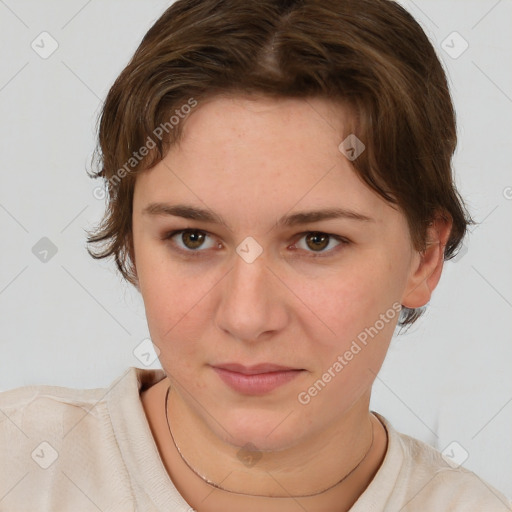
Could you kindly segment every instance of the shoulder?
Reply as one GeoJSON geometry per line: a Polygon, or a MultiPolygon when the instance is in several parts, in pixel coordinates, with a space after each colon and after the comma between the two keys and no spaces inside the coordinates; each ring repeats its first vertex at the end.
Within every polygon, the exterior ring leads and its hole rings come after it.
{"type": "Polygon", "coordinates": [[[104,426],[106,417],[106,398],[110,388],[80,389],[46,385],[36,385],[15,388],[7,391],[0,392],[0,409],[4,412],[0,417],[0,431],[2,436],[15,436],[20,433],[30,437],[42,431],[48,432],[50,427],[55,436],[59,434],[65,437],[69,433],[77,426],[75,422],[79,421],[89,428],[104,426]]]}
{"type": "Polygon", "coordinates": [[[460,464],[464,459],[462,446],[455,443],[447,448],[443,454],[428,444],[412,437],[394,430],[388,422],[384,419],[389,436],[389,442],[394,444],[393,449],[399,449],[402,453],[402,463],[398,469],[394,494],[401,504],[402,512],[417,510],[433,511],[466,512],[479,512],[483,510],[487,512],[508,512],[512,510],[511,502],[507,497],[473,472],[465,468],[460,464]]]}
{"type": "Polygon", "coordinates": [[[125,376],[122,392],[127,402],[135,405],[139,399],[136,382],[129,385],[136,375],[135,368],[131,368],[106,388],[84,389],[42,385],[21,387],[0,393],[0,483],[0,495],[7,493],[0,504],[0,510],[9,505],[5,510],[11,510],[23,506],[28,510],[27,505],[34,500],[34,509],[50,510],[52,506],[78,506],[81,502],[87,510],[86,501],[91,500],[100,507],[116,503],[126,505],[124,510],[132,510],[128,504],[130,497],[129,480],[112,425],[109,409],[109,394],[125,376]],[[41,508],[37,500],[43,493],[49,497],[48,508],[41,508]],[[57,496],[60,501],[52,502],[57,496]]]}
{"type": "Polygon", "coordinates": [[[5,391],[0,392],[0,405],[4,408],[9,408],[16,409],[22,407],[26,407],[37,401],[50,400],[46,404],[53,403],[71,403],[76,401],[93,399],[106,388],[86,389],[79,389],[68,387],[45,385],[26,385],[28,386],[19,387],[5,391]]]}
{"type": "Polygon", "coordinates": [[[101,422],[96,421],[104,414],[105,404],[104,397],[105,389],[78,389],[56,386],[38,385],[21,387],[0,393],[0,409],[3,413],[0,417],[0,438],[4,441],[9,438],[13,439],[36,438],[44,432],[47,436],[51,432],[53,437],[65,437],[80,420],[82,429],[86,426],[90,428],[99,427],[101,422]]]}

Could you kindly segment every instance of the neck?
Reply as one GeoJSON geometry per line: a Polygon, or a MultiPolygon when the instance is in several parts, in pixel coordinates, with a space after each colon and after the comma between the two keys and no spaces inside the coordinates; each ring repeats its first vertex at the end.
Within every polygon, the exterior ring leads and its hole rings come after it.
{"type": "MultiPolygon", "coordinates": [[[[165,446],[164,462],[178,490],[195,509],[208,511],[239,509],[248,510],[284,511],[296,509],[298,501],[308,510],[319,509],[348,510],[368,485],[382,462],[386,449],[386,434],[381,424],[368,410],[369,397],[354,406],[347,412],[344,423],[333,425],[330,429],[288,448],[277,451],[251,451],[249,446],[242,448],[232,445],[217,437],[181,400],[179,394],[171,390],[167,408],[172,430],[172,436],[166,422],[167,436],[162,442],[165,446]]],[[[162,389],[162,396],[166,395],[167,389],[162,389]]]]}
{"type": "MultiPolygon", "coordinates": [[[[176,443],[168,417],[168,398],[171,387],[169,386],[166,395],[165,406],[166,420],[173,443],[181,458],[190,470],[198,477],[210,486],[221,491],[247,496],[286,498],[304,498],[316,496],[323,494],[340,485],[358,470],[358,469],[365,460],[373,447],[374,437],[374,429],[369,416],[369,427],[371,434],[370,444],[368,448],[364,453],[357,464],[341,478],[332,484],[320,490],[312,491],[307,494],[295,495],[292,496],[287,493],[283,495],[252,494],[239,490],[228,489],[220,484],[213,481],[200,473],[186,458],[176,443]]],[[[256,463],[264,456],[255,446],[249,444],[240,449],[237,453],[238,458],[247,466],[251,467],[256,463]]]]}

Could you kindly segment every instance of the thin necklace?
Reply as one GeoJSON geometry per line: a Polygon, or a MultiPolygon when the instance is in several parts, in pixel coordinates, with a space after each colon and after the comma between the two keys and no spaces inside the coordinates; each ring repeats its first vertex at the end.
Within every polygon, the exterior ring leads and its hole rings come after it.
{"type": "Polygon", "coordinates": [[[373,445],[374,439],[374,430],[372,424],[372,437],[370,445],[364,456],[354,468],[342,478],[334,484],[321,491],[315,492],[311,494],[304,495],[284,496],[270,496],[258,494],[253,494],[234,491],[225,488],[203,476],[197,470],[196,471],[186,459],[177,445],[173,435],[168,416],[168,398],[170,390],[170,385],[166,393],[165,402],[165,414],[168,427],[172,440],[182,460],[193,473],[209,485],[217,489],[231,493],[251,496],[281,498],[301,498],[315,496],[324,493],[333,488],[339,485],[344,481],[352,474],[353,474],[366,458],[373,445]]]}

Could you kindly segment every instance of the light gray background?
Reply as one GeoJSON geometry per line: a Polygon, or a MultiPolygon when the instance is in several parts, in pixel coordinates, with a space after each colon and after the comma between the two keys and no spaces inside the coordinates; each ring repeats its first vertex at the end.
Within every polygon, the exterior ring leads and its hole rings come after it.
{"type": "MultiPolygon", "coordinates": [[[[85,251],[85,228],[90,228],[100,220],[104,204],[92,191],[101,184],[88,178],[85,171],[95,145],[95,124],[103,98],[149,28],[170,3],[163,0],[76,0],[70,1],[0,0],[0,142],[1,146],[0,201],[1,258],[0,273],[0,391],[28,384],[50,384],[77,387],[105,387],[129,366],[146,367],[132,352],[149,336],[141,297],[116,274],[113,263],[93,261],[85,251]],[[45,236],[57,247],[57,253],[43,262],[31,250],[45,236]],[[54,53],[44,60],[30,45],[48,52],[52,41],[41,32],[47,31],[59,46],[54,53]]],[[[424,318],[407,333],[395,339],[375,385],[372,409],[382,413],[399,430],[460,456],[469,453],[463,465],[512,497],[512,374],[511,312],[512,304],[511,238],[512,178],[511,173],[512,49],[512,1],[508,0],[405,0],[401,3],[418,19],[437,48],[449,75],[458,116],[460,142],[455,161],[457,183],[479,225],[473,228],[458,261],[449,262],[424,318]]]]}

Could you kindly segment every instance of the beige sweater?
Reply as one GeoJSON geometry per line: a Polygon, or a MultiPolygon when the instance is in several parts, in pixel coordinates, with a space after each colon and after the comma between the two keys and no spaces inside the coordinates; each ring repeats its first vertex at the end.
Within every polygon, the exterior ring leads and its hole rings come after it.
{"type": "MultiPolygon", "coordinates": [[[[165,377],[163,370],[130,368],[107,388],[81,390],[52,386],[27,386],[0,393],[0,512],[83,512],[87,511],[120,512],[141,511],[192,512],[190,507],[176,489],[161,460],[140,401],[140,392],[165,377]]],[[[505,496],[470,471],[447,463],[438,451],[426,444],[394,430],[386,419],[378,415],[388,432],[388,449],[382,465],[371,483],[352,508],[350,512],[504,512],[512,510],[511,504],[505,496]]]]}

